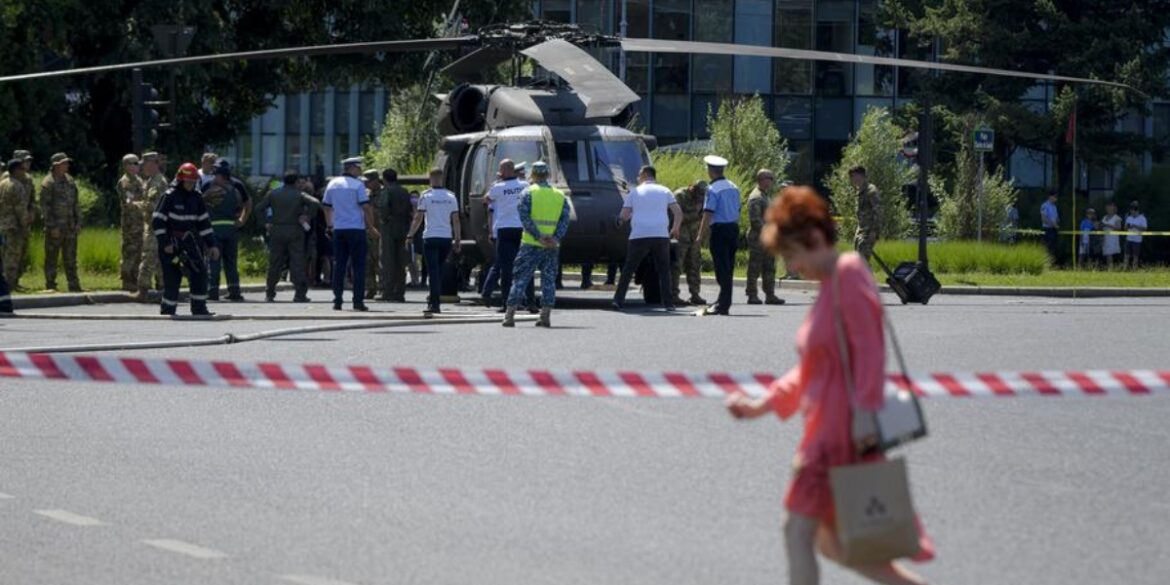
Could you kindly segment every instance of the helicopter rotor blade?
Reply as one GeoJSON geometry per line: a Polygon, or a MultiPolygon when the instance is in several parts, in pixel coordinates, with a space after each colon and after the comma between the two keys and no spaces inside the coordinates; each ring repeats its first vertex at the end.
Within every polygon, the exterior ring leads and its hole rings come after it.
{"type": "Polygon", "coordinates": [[[562,78],[576,91],[586,106],[586,118],[615,117],[627,106],[642,99],[591,55],[573,44],[561,39],[553,39],[523,50],[521,53],[537,61],[541,66],[562,78]]]}
{"type": "Polygon", "coordinates": [[[209,63],[311,56],[370,53],[450,50],[478,43],[479,39],[475,35],[462,37],[368,42],[261,50],[156,60],[25,74],[0,77],[0,83],[71,76],[127,70],[141,68],[193,65],[209,63]]]}
{"type": "Polygon", "coordinates": [[[482,47],[458,59],[445,67],[441,71],[445,76],[458,82],[467,81],[478,81],[483,79],[485,72],[510,59],[513,53],[510,49],[491,47],[482,47]]]}
{"type": "Polygon", "coordinates": [[[1106,86],[1125,89],[1146,96],[1140,90],[1122,83],[1103,80],[956,64],[822,51],[704,42],[621,38],[622,49],[629,52],[700,54],[770,57],[788,59],[879,65],[999,76],[1106,86]]]}

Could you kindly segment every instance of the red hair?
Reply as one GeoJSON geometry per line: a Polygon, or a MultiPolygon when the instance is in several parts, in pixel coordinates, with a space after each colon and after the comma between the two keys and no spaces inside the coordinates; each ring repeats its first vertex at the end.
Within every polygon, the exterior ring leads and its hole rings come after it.
{"type": "Polygon", "coordinates": [[[766,214],[767,225],[761,237],[762,244],[773,254],[778,254],[784,248],[795,243],[808,247],[812,245],[812,232],[820,232],[828,245],[835,245],[837,240],[837,229],[826,202],[812,189],[806,186],[789,186],[782,190],[779,197],[774,200],[766,214]]]}

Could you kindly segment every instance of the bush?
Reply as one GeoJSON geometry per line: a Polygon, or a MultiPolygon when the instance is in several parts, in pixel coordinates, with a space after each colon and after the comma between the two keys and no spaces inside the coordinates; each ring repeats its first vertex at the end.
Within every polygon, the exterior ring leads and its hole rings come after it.
{"type": "MultiPolygon", "coordinates": [[[[974,272],[996,274],[1041,274],[1048,268],[1049,258],[1043,246],[1035,243],[1002,244],[990,242],[956,241],[928,242],[928,254],[931,271],[942,274],[962,274],[974,272]]],[[[875,251],[892,269],[897,263],[918,260],[918,242],[907,240],[893,241],[880,241],[875,251]]]]}
{"type": "Polygon", "coordinates": [[[729,179],[733,176],[750,179],[743,182],[737,182],[741,189],[750,192],[755,173],[760,169],[766,168],[775,172],[777,185],[785,179],[790,160],[787,142],[780,133],[773,120],[769,118],[759,94],[746,98],[731,98],[722,100],[716,113],[709,107],[707,114],[707,128],[714,153],[727,158],[731,167],[727,173],[729,179]]]}
{"type": "MultiPolygon", "coordinates": [[[[979,235],[979,180],[978,171],[980,154],[973,150],[970,139],[975,123],[958,124],[956,131],[960,148],[953,164],[941,173],[932,174],[930,178],[931,191],[939,200],[938,228],[941,235],[956,239],[977,239],[979,235]]],[[[982,234],[983,240],[997,240],[1002,227],[1006,225],[1008,207],[1016,205],[1019,194],[1011,179],[1007,178],[1002,167],[991,173],[986,173],[983,182],[983,203],[982,234]]]]}
{"type": "Polygon", "coordinates": [[[848,170],[856,165],[864,166],[867,170],[869,181],[881,191],[881,214],[880,237],[884,239],[899,239],[907,234],[911,226],[911,217],[902,194],[904,185],[912,182],[916,176],[915,168],[899,160],[897,156],[902,147],[903,130],[896,126],[887,109],[870,107],[867,111],[858,132],[843,150],[841,160],[832,170],[825,184],[831,194],[836,213],[841,216],[841,233],[844,239],[852,240],[857,226],[857,190],[849,183],[848,170]]]}
{"type": "Polygon", "coordinates": [[[394,168],[400,175],[411,174],[426,174],[439,147],[441,138],[435,123],[437,108],[436,101],[426,94],[424,85],[416,85],[393,94],[382,130],[377,140],[369,144],[364,155],[367,168],[379,169],[394,168]]]}
{"type": "MultiPolygon", "coordinates": [[[[119,212],[115,211],[112,215],[109,207],[118,205],[116,196],[112,194],[106,195],[85,177],[74,176],[78,191],[79,203],[83,226],[110,227],[110,218],[117,217],[119,212]]],[[[38,210],[38,218],[40,213],[40,195],[41,185],[46,175],[35,173],[31,175],[35,186],[38,210]]]]}

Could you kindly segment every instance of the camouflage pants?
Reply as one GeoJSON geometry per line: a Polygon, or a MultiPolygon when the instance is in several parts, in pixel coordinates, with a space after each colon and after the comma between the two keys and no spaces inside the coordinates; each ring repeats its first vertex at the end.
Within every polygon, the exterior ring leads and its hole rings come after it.
{"type": "Polygon", "coordinates": [[[137,285],[140,290],[161,289],[161,268],[158,251],[157,240],[149,228],[144,228],[142,235],[142,244],[141,248],[142,258],[138,271],[137,285]]]}
{"type": "Polygon", "coordinates": [[[0,236],[4,239],[3,252],[3,275],[10,288],[17,288],[24,269],[29,235],[26,230],[16,229],[14,230],[5,230],[0,236]]]}
{"type": "Polygon", "coordinates": [[[854,247],[858,254],[868,263],[873,254],[877,239],[876,233],[869,232],[858,230],[854,239],[854,247]]]}
{"type": "Polygon", "coordinates": [[[555,305],[556,278],[559,273],[559,249],[546,249],[542,247],[522,244],[514,262],[512,287],[507,300],[507,305],[513,307],[520,306],[526,297],[526,291],[530,282],[535,278],[535,271],[541,271],[541,307],[551,307],[555,305]]]}
{"type": "Polygon", "coordinates": [[[122,241],[121,246],[121,264],[120,269],[122,285],[124,289],[132,291],[137,287],[139,267],[142,259],[143,244],[142,229],[143,222],[141,217],[132,215],[124,209],[121,230],[122,241]]]}
{"type": "Polygon", "coordinates": [[[685,273],[690,296],[700,296],[701,280],[701,246],[694,241],[694,237],[689,237],[685,234],[678,239],[675,261],[672,266],[672,291],[675,299],[680,298],[680,277],[685,273]]]}
{"type": "Polygon", "coordinates": [[[368,298],[374,298],[378,291],[378,277],[381,272],[380,262],[381,256],[381,243],[379,238],[367,237],[367,251],[365,283],[365,296],[368,298]]]}
{"type": "Polygon", "coordinates": [[[61,229],[55,237],[50,229],[45,237],[44,248],[45,253],[44,266],[44,272],[46,288],[51,289],[56,288],[58,262],[59,258],[65,271],[69,289],[74,290],[81,289],[77,269],[77,233],[71,229],[61,229]]]}
{"type": "Polygon", "coordinates": [[[757,279],[762,279],[762,289],[768,298],[775,296],[776,268],[776,260],[764,250],[757,237],[752,237],[749,233],[749,255],[747,269],[746,295],[750,298],[758,297],[757,279]]]}

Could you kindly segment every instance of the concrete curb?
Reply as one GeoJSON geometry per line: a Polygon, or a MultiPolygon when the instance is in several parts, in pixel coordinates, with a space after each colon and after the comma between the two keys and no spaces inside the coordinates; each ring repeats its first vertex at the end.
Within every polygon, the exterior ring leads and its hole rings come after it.
{"type": "MultiPolygon", "coordinates": [[[[1061,298],[1126,298],[1149,297],[1170,297],[1170,288],[1130,288],[1108,287],[1014,287],[959,285],[944,285],[938,294],[962,296],[1023,296],[1061,298]]],[[[820,287],[816,281],[784,279],[777,282],[777,290],[816,291],[820,287]]],[[[580,282],[580,273],[564,273],[565,279],[580,282]]],[[[703,285],[717,286],[714,277],[703,276],[703,285]]],[[[746,278],[735,278],[734,282],[737,287],[746,286],[746,278]]],[[[882,285],[881,289],[885,294],[893,292],[888,286],[882,285]]],[[[593,281],[598,282],[596,272],[593,281]]]]}
{"type": "MultiPolygon", "coordinates": [[[[136,302],[130,293],[119,291],[95,292],[80,293],[58,293],[23,295],[13,295],[13,306],[18,310],[71,307],[75,306],[105,304],[131,303],[136,302]]],[[[266,286],[262,284],[241,285],[241,292],[249,294],[264,293],[266,286]]],[[[277,286],[278,292],[292,290],[292,285],[285,283],[277,286]]]]}

